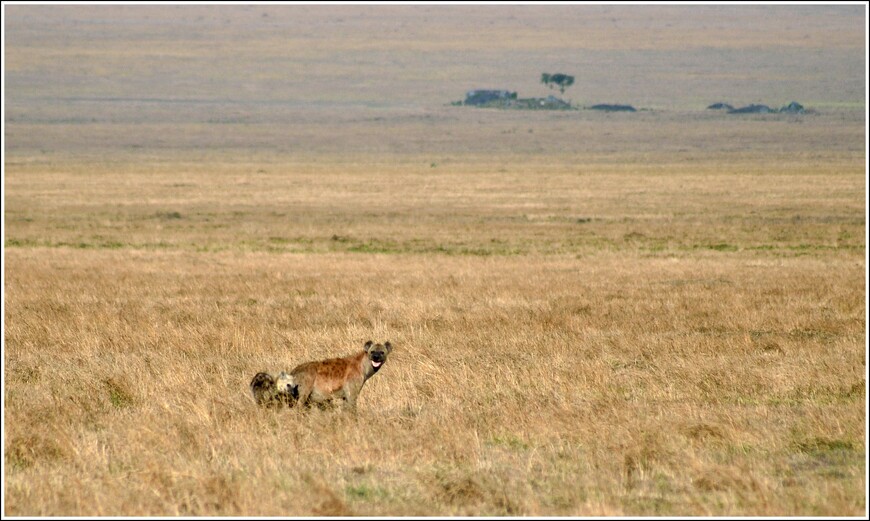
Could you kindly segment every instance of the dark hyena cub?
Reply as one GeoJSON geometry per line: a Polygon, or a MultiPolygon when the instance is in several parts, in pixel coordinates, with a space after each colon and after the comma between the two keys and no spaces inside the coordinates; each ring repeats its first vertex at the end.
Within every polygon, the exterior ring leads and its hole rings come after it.
{"type": "Polygon", "coordinates": [[[277,379],[264,372],[257,373],[251,381],[250,386],[255,402],[259,405],[266,407],[283,407],[281,406],[293,407],[298,399],[298,387],[293,376],[282,371],[278,376],[277,379]]]}

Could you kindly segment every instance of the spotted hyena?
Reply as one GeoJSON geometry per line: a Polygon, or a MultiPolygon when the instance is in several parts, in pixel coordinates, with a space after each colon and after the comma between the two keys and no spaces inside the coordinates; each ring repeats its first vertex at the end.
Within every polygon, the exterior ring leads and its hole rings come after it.
{"type": "Polygon", "coordinates": [[[360,352],[343,357],[303,363],[292,370],[289,375],[294,381],[298,403],[307,407],[312,405],[325,406],[333,402],[339,402],[351,409],[355,408],[358,395],[366,381],[373,376],[383,367],[393,347],[388,341],[383,344],[377,344],[368,340],[360,352]]]}

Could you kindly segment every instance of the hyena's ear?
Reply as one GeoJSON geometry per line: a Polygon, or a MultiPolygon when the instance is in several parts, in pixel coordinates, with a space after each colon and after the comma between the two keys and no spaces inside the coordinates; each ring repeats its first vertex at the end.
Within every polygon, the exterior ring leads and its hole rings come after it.
{"type": "Polygon", "coordinates": [[[373,344],[373,341],[370,340],[365,343],[364,348],[364,349],[367,354],[369,350],[373,344]]]}
{"type": "Polygon", "coordinates": [[[390,353],[392,349],[392,346],[390,342],[388,341],[384,343],[384,347],[385,347],[388,353],[390,353]]]}

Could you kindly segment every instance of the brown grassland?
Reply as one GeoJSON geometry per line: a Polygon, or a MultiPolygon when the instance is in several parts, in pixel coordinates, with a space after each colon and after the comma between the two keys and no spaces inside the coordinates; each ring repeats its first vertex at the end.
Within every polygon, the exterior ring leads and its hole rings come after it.
{"type": "Polygon", "coordinates": [[[232,7],[6,6],[6,145],[4,161],[3,515],[20,516],[342,516],[346,515],[591,516],[623,515],[858,516],[866,514],[866,202],[863,7],[620,8],[609,6],[468,8],[244,6],[232,7]],[[388,363],[361,391],[357,413],[257,409],[246,386],[255,372],[287,370],[304,361],[348,354],[370,339],[395,345],[388,363]],[[578,71],[574,103],[631,102],[649,109],[633,114],[514,112],[448,106],[471,87],[501,87],[547,95],[537,81],[543,67],[578,71]],[[796,98],[815,112],[734,117],[703,110],[711,102],[786,104],[796,98]]]}

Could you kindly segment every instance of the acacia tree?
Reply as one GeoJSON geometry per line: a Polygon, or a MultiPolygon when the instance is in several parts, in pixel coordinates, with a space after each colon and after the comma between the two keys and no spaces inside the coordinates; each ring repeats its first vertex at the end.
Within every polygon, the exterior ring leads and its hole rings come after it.
{"type": "Polygon", "coordinates": [[[574,77],[572,76],[561,73],[552,74],[542,73],[540,82],[552,89],[558,86],[560,93],[564,94],[566,88],[570,87],[574,82],[574,77]]]}

